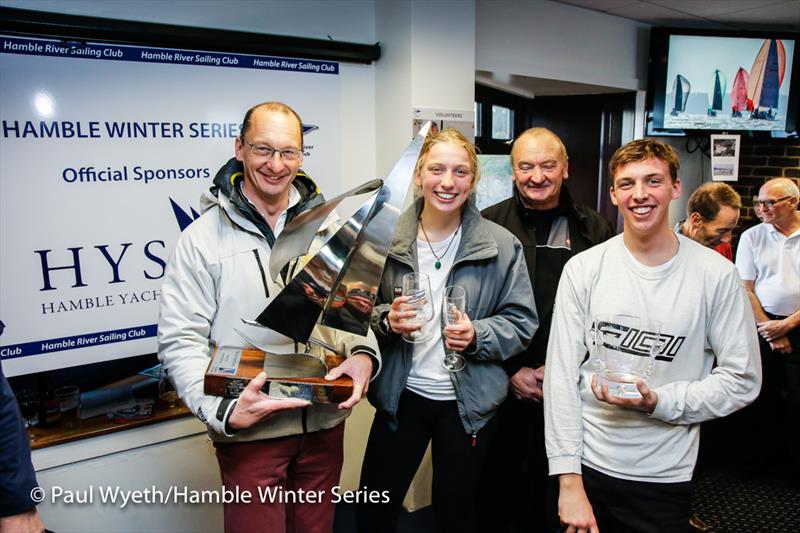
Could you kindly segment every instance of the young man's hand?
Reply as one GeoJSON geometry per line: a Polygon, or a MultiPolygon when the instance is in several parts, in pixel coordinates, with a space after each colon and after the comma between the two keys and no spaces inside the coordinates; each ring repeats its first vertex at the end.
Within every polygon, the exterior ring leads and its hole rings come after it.
{"type": "Polygon", "coordinates": [[[600,533],[591,505],[584,489],[582,476],[578,474],[561,474],[559,478],[558,512],[560,521],[565,526],[564,533],[600,533]]]}
{"type": "Polygon", "coordinates": [[[591,386],[593,393],[598,400],[614,405],[634,409],[645,412],[649,414],[655,410],[658,402],[658,395],[652,390],[647,385],[643,380],[636,383],[637,389],[642,396],[639,398],[624,398],[612,395],[609,393],[607,384],[599,386],[597,380],[597,376],[593,374],[591,386]]]}

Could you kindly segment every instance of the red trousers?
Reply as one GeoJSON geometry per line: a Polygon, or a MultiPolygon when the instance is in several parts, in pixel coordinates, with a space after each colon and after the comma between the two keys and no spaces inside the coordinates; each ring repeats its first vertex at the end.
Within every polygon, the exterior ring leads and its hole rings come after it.
{"type": "Polygon", "coordinates": [[[224,504],[225,533],[330,533],[333,527],[334,509],[332,490],[339,482],[343,458],[344,422],[335,428],[311,433],[251,442],[217,444],[216,451],[223,483],[228,491],[234,491],[238,485],[240,493],[248,492],[252,497],[251,503],[234,502],[224,504]]]}

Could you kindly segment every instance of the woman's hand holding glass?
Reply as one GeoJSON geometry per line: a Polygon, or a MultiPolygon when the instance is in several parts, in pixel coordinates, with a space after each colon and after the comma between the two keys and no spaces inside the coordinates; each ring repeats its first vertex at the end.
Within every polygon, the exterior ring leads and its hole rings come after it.
{"type": "Polygon", "coordinates": [[[397,334],[410,335],[422,328],[423,323],[419,321],[413,320],[417,315],[417,311],[414,307],[407,303],[409,298],[408,296],[399,296],[392,301],[390,309],[388,313],[387,318],[391,331],[397,334]]]}
{"type": "Polygon", "coordinates": [[[452,372],[457,372],[463,370],[467,364],[464,357],[458,353],[466,349],[473,341],[475,337],[474,328],[466,312],[466,293],[462,286],[447,286],[445,290],[443,301],[443,314],[445,326],[443,332],[445,347],[445,356],[442,362],[445,369],[452,372]]]}
{"type": "Polygon", "coordinates": [[[449,349],[459,352],[466,350],[468,346],[472,343],[475,337],[475,331],[469,318],[465,312],[456,312],[456,317],[455,322],[451,325],[446,325],[444,329],[445,342],[445,346],[449,349]]]}
{"type": "MultiPolygon", "coordinates": [[[[402,334],[405,341],[412,343],[420,343],[429,341],[433,337],[431,328],[426,326],[434,317],[431,296],[430,277],[424,273],[413,272],[403,275],[403,296],[405,300],[399,304],[403,315],[405,328],[393,330],[402,334]]],[[[394,306],[397,299],[391,304],[394,306]]]]}

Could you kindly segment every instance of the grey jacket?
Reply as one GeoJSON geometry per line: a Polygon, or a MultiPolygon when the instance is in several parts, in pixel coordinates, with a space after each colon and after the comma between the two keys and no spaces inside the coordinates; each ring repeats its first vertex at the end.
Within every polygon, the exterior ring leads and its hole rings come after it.
{"type": "MultiPolygon", "coordinates": [[[[508,388],[508,378],[501,362],[526,349],[539,325],[521,243],[508,231],[495,223],[482,219],[471,198],[462,210],[462,237],[453,267],[447,279],[447,285],[459,285],[465,288],[467,297],[467,311],[476,333],[475,347],[463,353],[468,360],[464,371],[451,374],[456,394],[460,417],[467,433],[474,435],[486,424],[506,397],[508,388]]],[[[397,408],[411,368],[413,345],[403,341],[400,335],[385,331],[380,323],[402,285],[402,275],[417,270],[416,242],[418,219],[423,203],[421,198],[400,216],[394,241],[391,246],[372,317],[372,328],[378,338],[383,360],[381,373],[369,386],[369,399],[394,431],[397,427],[397,408]]]]}

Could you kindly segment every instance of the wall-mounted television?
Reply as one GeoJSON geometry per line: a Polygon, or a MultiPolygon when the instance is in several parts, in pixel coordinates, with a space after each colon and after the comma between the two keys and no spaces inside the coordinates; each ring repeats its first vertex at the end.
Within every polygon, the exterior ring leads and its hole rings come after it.
{"type": "Polygon", "coordinates": [[[657,134],[704,132],[761,132],[765,135],[784,137],[796,131],[800,96],[800,35],[777,32],[745,32],[705,31],[669,28],[653,28],[651,35],[650,70],[647,93],[648,133],[657,134]]]}

